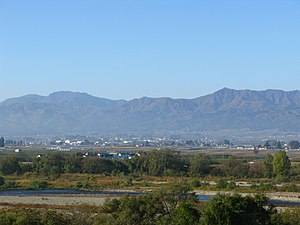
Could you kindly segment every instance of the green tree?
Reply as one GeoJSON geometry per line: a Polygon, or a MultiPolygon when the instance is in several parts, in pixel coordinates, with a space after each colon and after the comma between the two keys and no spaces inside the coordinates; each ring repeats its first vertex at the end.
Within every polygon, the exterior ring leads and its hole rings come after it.
{"type": "Polygon", "coordinates": [[[19,174],[21,171],[19,163],[19,158],[15,157],[6,157],[2,159],[0,163],[0,172],[4,175],[19,174]]]}
{"type": "Polygon", "coordinates": [[[48,188],[49,185],[47,181],[43,180],[35,180],[31,182],[29,186],[29,189],[37,190],[41,189],[45,189],[48,188]]]}
{"type": "Polygon", "coordinates": [[[219,189],[223,189],[227,187],[228,186],[228,182],[222,179],[218,179],[220,180],[217,180],[216,184],[216,188],[219,189]]]}
{"type": "Polygon", "coordinates": [[[255,178],[260,178],[264,177],[264,174],[265,166],[263,161],[255,161],[254,163],[250,164],[249,171],[249,176],[255,178]]]}
{"type": "Polygon", "coordinates": [[[194,225],[198,224],[199,218],[200,218],[200,214],[198,210],[194,207],[196,206],[183,202],[185,203],[181,203],[171,214],[171,217],[169,221],[168,219],[168,223],[164,223],[163,221],[163,224],[178,225],[194,225]]]}
{"type": "Polygon", "coordinates": [[[267,225],[271,224],[271,217],[275,212],[273,207],[268,206],[268,200],[265,196],[259,195],[253,197],[249,196],[242,197],[242,196],[237,194],[231,195],[218,194],[217,196],[213,197],[213,199],[203,207],[202,215],[201,219],[200,224],[205,225],[267,225]]]}
{"type": "Polygon", "coordinates": [[[5,140],[2,136],[0,139],[0,146],[1,148],[5,147],[5,140]]]}
{"type": "Polygon", "coordinates": [[[189,168],[191,175],[201,176],[209,174],[210,170],[211,158],[207,156],[196,156],[198,157],[194,157],[190,162],[190,166],[189,168]]]}
{"type": "Polygon", "coordinates": [[[147,195],[131,196],[122,197],[118,199],[107,200],[101,208],[100,206],[100,212],[97,216],[94,225],[98,224],[121,225],[130,225],[134,224],[141,225],[153,225],[157,224],[162,225],[168,224],[169,225],[196,225],[199,220],[200,214],[196,208],[195,199],[195,195],[190,192],[190,187],[177,185],[175,186],[167,186],[155,191],[152,193],[147,195]]]}
{"type": "Polygon", "coordinates": [[[264,143],[263,147],[264,146],[266,149],[270,149],[271,147],[271,146],[268,140],[264,143]]]}
{"type": "Polygon", "coordinates": [[[108,200],[104,204],[100,209],[100,213],[94,224],[108,224],[102,220],[110,221],[110,225],[120,225],[118,224],[127,225],[137,224],[144,225],[152,225],[156,224],[158,213],[163,212],[163,206],[157,197],[155,197],[152,195],[142,195],[140,196],[128,196],[117,199],[108,200]]]}
{"type": "Polygon", "coordinates": [[[226,145],[230,145],[231,144],[230,141],[231,140],[225,139],[223,143],[226,145]]]}
{"type": "Polygon", "coordinates": [[[300,145],[299,141],[293,140],[289,142],[288,145],[291,149],[299,149],[300,145]]]}
{"type": "Polygon", "coordinates": [[[194,193],[190,193],[191,189],[189,186],[185,185],[170,185],[163,187],[153,193],[154,196],[157,197],[164,207],[164,211],[166,212],[165,218],[166,216],[168,221],[171,217],[172,212],[181,204],[184,203],[188,203],[192,205],[195,201],[196,198],[194,193]]]}
{"type": "Polygon", "coordinates": [[[50,154],[43,157],[41,158],[43,159],[37,159],[36,168],[38,173],[40,173],[47,176],[50,175],[59,175],[64,172],[65,158],[63,155],[59,154],[50,154]]]}
{"type": "Polygon", "coordinates": [[[21,208],[16,208],[18,209],[13,209],[4,211],[4,210],[0,211],[0,225],[12,225],[10,224],[17,225],[50,225],[71,224],[76,224],[71,216],[52,210],[45,210],[41,209],[37,210],[35,209],[21,208]]]}
{"type": "Polygon", "coordinates": [[[82,153],[78,152],[75,153],[65,159],[64,170],[64,172],[69,173],[78,173],[82,172],[82,162],[83,158],[82,153]]]}
{"type": "Polygon", "coordinates": [[[265,156],[264,163],[264,176],[268,178],[272,178],[273,176],[273,158],[274,158],[271,154],[267,153],[265,156]]]}
{"type": "Polygon", "coordinates": [[[143,165],[141,165],[141,169],[148,174],[154,176],[173,175],[177,173],[184,172],[185,172],[185,163],[180,157],[177,153],[171,150],[152,150],[146,157],[144,161],[143,165]]]}
{"type": "Polygon", "coordinates": [[[0,177],[0,186],[3,186],[5,184],[5,180],[1,175],[0,177]]]}
{"type": "Polygon", "coordinates": [[[112,173],[116,168],[114,163],[113,160],[100,158],[93,157],[90,157],[83,159],[83,163],[82,168],[83,172],[88,173],[95,174],[108,173],[112,173]]]}
{"type": "Polygon", "coordinates": [[[222,169],[226,176],[237,177],[243,177],[248,176],[249,170],[249,166],[248,164],[243,162],[242,160],[233,158],[229,158],[229,159],[223,161],[221,165],[222,169]]]}
{"type": "Polygon", "coordinates": [[[299,225],[300,217],[300,208],[296,207],[296,208],[285,209],[285,210],[280,211],[280,213],[274,215],[273,218],[273,224],[280,225],[299,225]]]}
{"type": "Polygon", "coordinates": [[[277,149],[282,149],[282,143],[279,141],[278,140],[275,144],[274,148],[277,149]]]}
{"type": "Polygon", "coordinates": [[[286,179],[289,175],[291,164],[290,160],[285,151],[281,150],[282,151],[277,151],[274,155],[273,162],[272,160],[273,168],[273,172],[278,180],[282,180],[286,179]]]}

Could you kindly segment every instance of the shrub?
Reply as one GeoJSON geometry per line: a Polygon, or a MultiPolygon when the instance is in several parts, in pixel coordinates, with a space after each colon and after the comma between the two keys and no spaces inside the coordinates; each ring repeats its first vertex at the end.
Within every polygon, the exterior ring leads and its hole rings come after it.
{"type": "Polygon", "coordinates": [[[218,194],[209,202],[205,205],[202,213],[201,222],[204,225],[219,224],[230,225],[228,224],[237,225],[262,225],[271,224],[271,216],[277,212],[270,206],[268,206],[268,200],[265,196],[259,195],[253,196],[243,196],[236,194],[232,195],[228,195],[218,194]]]}
{"type": "Polygon", "coordinates": [[[6,181],[4,185],[1,186],[5,189],[16,189],[20,187],[20,184],[14,181],[8,181],[7,183],[6,181]]]}
{"type": "Polygon", "coordinates": [[[37,190],[44,189],[48,188],[49,185],[47,181],[41,180],[35,180],[31,182],[29,186],[29,189],[37,190]]]}
{"type": "Polygon", "coordinates": [[[124,185],[128,187],[133,186],[133,179],[131,177],[127,178],[124,182],[124,185]]]}
{"type": "Polygon", "coordinates": [[[216,188],[221,189],[227,188],[228,182],[222,179],[221,179],[217,181],[216,184],[216,188]]]}
{"type": "Polygon", "coordinates": [[[0,186],[3,186],[5,182],[4,178],[1,176],[0,177],[0,186]]]}
{"type": "Polygon", "coordinates": [[[230,182],[228,182],[227,185],[227,189],[230,189],[231,190],[236,188],[236,183],[232,181],[230,182]]]}
{"type": "Polygon", "coordinates": [[[88,189],[92,188],[93,184],[92,186],[92,183],[88,180],[84,181],[77,181],[75,185],[75,188],[78,189],[88,189]]]}
{"type": "Polygon", "coordinates": [[[200,187],[201,187],[201,182],[200,181],[195,179],[196,180],[192,180],[191,185],[193,188],[200,187]]]}

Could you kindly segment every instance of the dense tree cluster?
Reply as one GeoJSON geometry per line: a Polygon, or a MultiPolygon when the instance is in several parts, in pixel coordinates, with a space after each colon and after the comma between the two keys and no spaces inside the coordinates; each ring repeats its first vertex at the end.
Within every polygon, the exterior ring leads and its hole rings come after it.
{"type": "Polygon", "coordinates": [[[293,140],[288,143],[288,147],[292,149],[299,149],[300,145],[299,141],[295,140],[293,140]]]}
{"type": "Polygon", "coordinates": [[[97,224],[106,224],[115,225],[120,224],[124,225],[141,224],[145,225],[166,224],[188,224],[192,225],[198,223],[200,217],[200,213],[197,209],[197,207],[194,194],[189,192],[189,188],[184,186],[183,187],[177,186],[170,186],[154,192],[148,195],[142,195],[134,197],[124,197],[119,199],[115,199],[107,201],[102,208],[97,218],[97,224]]]}
{"type": "Polygon", "coordinates": [[[264,162],[264,175],[269,178],[275,177],[279,180],[283,180],[288,178],[290,173],[291,163],[286,153],[287,152],[280,150],[282,151],[277,151],[273,156],[269,154],[266,154],[264,162]]]}
{"type": "Polygon", "coordinates": [[[287,210],[278,212],[264,195],[246,196],[242,196],[238,194],[229,195],[219,194],[212,198],[212,200],[205,203],[200,204],[196,202],[194,194],[190,192],[189,187],[169,186],[148,195],[125,197],[109,200],[101,207],[98,215],[95,219],[94,225],[129,225],[133,224],[142,225],[196,225],[299,225],[299,210],[287,210]]]}
{"type": "Polygon", "coordinates": [[[272,206],[268,206],[268,200],[266,197],[259,195],[253,197],[249,196],[242,197],[242,196],[237,194],[229,195],[219,194],[211,200],[203,210],[203,214],[201,220],[202,224],[208,225],[212,224],[219,225],[250,225],[254,224],[259,225],[265,225],[272,224],[272,215],[276,213],[272,206]]]}
{"type": "MultiPolygon", "coordinates": [[[[155,150],[144,155],[138,156],[132,159],[110,159],[95,157],[83,157],[81,153],[67,154],[68,155],[58,154],[49,154],[39,158],[6,157],[3,157],[0,161],[0,171],[3,175],[16,174],[21,174],[27,172],[31,172],[47,176],[52,175],[58,175],[64,173],[78,173],[101,174],[133,174],[137,173],[158,176],[183,174],[188,172],[189,162],[183,159],[177,153],[167,150],[158,151],[160,150],[155,150]]],[[[207,168],[209,163],[205,163],[207,168]]]]}
{"type": "Polygon", "coordinates": [[[204,155],[198,155],[191,157],[182,156],[175,151],[167,150],[155,150],[130,159],[110,159],[94,157],[83,157],[81,153],[77,152],[72,154],[49,154],[39,158],[7,157],[3,157],[0,161],[0,173],[4,175],[30,173],[40,174],[45,176],[54,175],[59,175],[63,173],[79,173],[98,174],[115,175],[119,174],[128,175],[174,176],[191,176],[196,178],[210,175],[220,177],[243,178],[271,178],[275,177],[279,180],[285,179],[289,177],[291,165],[290,161],[285,151],[276,151],[274,155],[266,154],[265,159],[250,164],[249,161],[230,157],[226,159],[213,160],[211,157],[204,155]]]}
{"type": "Polygon", "coordinates": [[[287,143],[282,142],[282,141],[267,140],[263,143],[265,144],[260,144],[255,148],[259,149],[263,148],[268,149],[277,149],[277,150],[289,148],[290,149],[299,149],[300,147],[300,142],[297,140],[292,140],[287,143]]]}
{"type": "Polygon", "coordinates": [[[204,204],[197,204],[194,196],[187,187],[168,187],[148,195],[144,195],[135,197],[125,197],[118,199],[108,200],[101,209],[96,219],[96,224],[119,225],[117,224],[128,225],[135,224],[150,225],[161,224],[180,225],[261,225],[282,224],[283,220],[269,203],[267,198],[261,195],[253,196],[255,197],[247,196],[243,197],[237,194],[231,195],[217,195],[210,201],[204,204]]]}
{"type": "Polygon", "coordinates": [[[136,157],[132,160],[126,162],[129,164],[129,171],[132,173],[144,173],[148,175],[157,176],[170,175],[174,175],[187,172],[187,166],[185,160],[181,158],[179,154],[173,151],[169,150],[154,150],[146,154],[144,154],[139,157],[136,157]]]}
{"type": "Polygon", "coordinates": [[[5,140],[2,136],[0,139],[0,148],[6,147],[5,146],[5,140]]]}
{"type": "Polygon", "coordinates": [[[299,210],[294,210],[276,211],[265,196],[261,195],[251,196],[242,196],[237,194],[229,195],[220,194],[213,197],[211,201],[200,204],[196,202],[195,196],[187,187],[181,186],[170,186],[147,195],[129,196],[107,200],[96,212],[86,211],[79,212],[71,209],[65,212],[63,210],[29,209],[2,209],[0,212],[0,225],[17,224],[44,225],[68,224],[73,225],[85,224],[90,225],[164,225],[166,224],[171,225],[297,225],[299,221],[299,210]]]}

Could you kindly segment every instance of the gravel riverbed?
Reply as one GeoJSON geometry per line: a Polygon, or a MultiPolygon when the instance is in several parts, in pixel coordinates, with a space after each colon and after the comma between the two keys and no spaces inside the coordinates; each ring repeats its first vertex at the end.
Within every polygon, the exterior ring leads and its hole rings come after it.
{"type": "Polygon", "coordinates": [[[98,206],[103,205],[105,199],[113,198],[113,196],[101,196],[95,195],[81,196],[75,195],[77,196],[68,195],[70,196],[64,195],[65,196],[56,195],[58,196],[53,195],[49,196],[48,195],[42,196],[43,195],[39,195],[37,196],[0,196],[0,205],[11,204],[22,204],[26,205],[28,204],[55,205],[78,205],[82,204],[89,205],[93,205],[98,206]]]}
{"type": "MultiPolygon", "coordinates": [[[[102,206],[106,198],[108,199],[120,197],[120,195],[106,194],[105,195],[101,194],[92,194],[60,195],[50,195],[0,195],[0,205],[13,204],[23,204],[25,205],[30,204],[39,205],[37,204],[46,205],[57,205],[61,206],[68,205],[81,205],[79,204],[87,205],[102,206]]],[[[300,203],[300,193],[286,192],[274,192],[272,193],[264,193],[272,200],[276,200],[290,202],[295,202],[300,203]]],[[[213,196],[218,193],[233,194],[233,192],[228,192],[206,191],[199,190],[195,191],[196,195],[209,196],[213,196]]],[[[252,193],[239,193],[245,195],[255,195],[252,193]]]]}

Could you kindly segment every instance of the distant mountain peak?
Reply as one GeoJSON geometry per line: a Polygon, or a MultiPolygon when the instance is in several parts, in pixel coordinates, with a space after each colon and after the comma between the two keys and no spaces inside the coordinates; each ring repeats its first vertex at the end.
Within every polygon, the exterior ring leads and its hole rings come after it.
{"type": "Polygon", "coordinates": [[[235,90],[227,87],[223,87],[223,88],[218,91],[230,91],[235,90]]]}
{"type": "Polygon", "coordinates": [[[167,132],[201,132],[211,130],[228,130],[235,129],[264,130],[271,129],[300,132],[300,91],[264,90],[266,91],[236,90],[225,87],[211,94],[193,99],[173,99],[165,97],[155,98],[144,97],[128,101],[122,100],[112,100],[95,97],[86,93],[67,91],[54,92],[46,97],[37,95],[27,95],[22,97],[9,99],[0,104],[0,130],[11,135],[52,134],[64,133],[107,132],[144,132],[148,131],[167,132]]]}
{"type": "Polygon", "coordinates": [[[225,87],[211,94],[219,94],[234,93],[239,92],[239,90],[232,89],[230,88],[225,87]]]}
{"type": "Polygon", "coordinates": [[[92,96],[84,92],[80,92],[66,91],[56,91],[58,92],[54,92],[48,95],[48,97],[61,97],[72,96],[70,97],[77,96],[92,96]]]}

